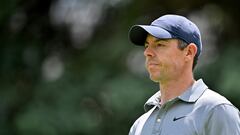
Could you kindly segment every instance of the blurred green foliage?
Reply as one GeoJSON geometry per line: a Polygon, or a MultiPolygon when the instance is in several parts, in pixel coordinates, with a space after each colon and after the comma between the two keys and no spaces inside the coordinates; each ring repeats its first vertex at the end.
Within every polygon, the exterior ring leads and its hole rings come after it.
{"type": "MultiPolygon", "coordinates": [[[[125,3],[118,6],[106,7],[104,17],[94,29],[94,32],[91,38],[82,43],[83,47],[78,49],[72,45],[69,27],[65,26],[54,26],[49,15],[51,4],[57,1],[24,0],[0,0],[0,22],[1,26],[0,35],[0,44],[1,42],[0,57],[0,135],[7,135],[107,135],[120,135],[127,134],[134,120],[143,113],[143,105],[148,98],[158,90],[158,85],[150,81],[145,73],[138,73],[133,71],[141,67],[138,65],[131,65],[136,67],[130,68],[128,62],[133,51],[140,48],[131,45],[128,40],[127,35],[129,27],[136,23],[148,23],[154,18],[167,13],[176,13],[186,15],[200,10],[207,5],[212,4],[218,6],[229,20],[222,24],[221,34],[217,35],[217,50],[216,59],[198,68],[195,72],[197,78],[203,78],[210,87],[212,89],[224,95],[239,108],[240,104],[238,100],[240,84],[238,79],[240,76],[239,29],[239,23],[240,19],[239,8],[234,8],[235,1],[193,1],[185,0],[185,2],[175,0],[163,1],[152,0],[151,2],[142,0],[141,1],[133,0],[125,3]],[[57,66],[59,59],[62,63],[63,67],[59,69],[60,76],[49,80],[43,76],[44,68],[47,58],[51,58],[56,55],[58,59],[53,58],[53,65],[50,64],[50,68],[57,66]]],[[[54,69],[47,73],[49,74],[56,71],[55,67],[54,69]]],[[[203,57],[202,61],[208,60],[203,57]]]]}

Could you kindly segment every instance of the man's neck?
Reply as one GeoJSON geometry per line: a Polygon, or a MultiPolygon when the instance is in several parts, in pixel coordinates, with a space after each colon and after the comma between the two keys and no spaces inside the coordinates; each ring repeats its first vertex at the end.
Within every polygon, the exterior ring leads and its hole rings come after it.
{"type": "Polygon", "coordinates": [[[161,95],[161,102],[160,104],[162,105],[168,101],[175,98],[179,96],[186,91],[189,87],[193,85],[194,81],[195,81],[193,77],[183,78],[185,77],[178,79],[169,81],[161,82],[159,82],[161,95]]]}

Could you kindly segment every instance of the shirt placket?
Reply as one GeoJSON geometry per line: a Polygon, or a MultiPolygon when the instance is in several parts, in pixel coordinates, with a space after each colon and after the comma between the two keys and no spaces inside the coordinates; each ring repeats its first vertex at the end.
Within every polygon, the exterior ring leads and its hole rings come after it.
{"type": "Polygon", "coordinates": [[[161,107],[160,106],[159,112],[155,120],[154,126],[153,129],[152,135],[161,135],[162,133],[162,129],[164,121],[166,117],[165,117],[169,108],[176,100],[176,99],[173,100],[168,102],[161,107]]]}
{"type": "Polygon", "coordinates": [[[152,135],[160,135],[162,129],[161,129],[163,121],[164,121],[164,116],[166,115],[166,111],[167,105],[163,105],[159,110],[159,112],[155,120],[154,126],[153,129],[152,135]]]}

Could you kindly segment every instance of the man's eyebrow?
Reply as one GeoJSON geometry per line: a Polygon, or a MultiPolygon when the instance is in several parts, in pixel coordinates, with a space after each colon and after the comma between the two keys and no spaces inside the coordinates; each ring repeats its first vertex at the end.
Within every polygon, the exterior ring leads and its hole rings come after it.
{"type": "Polygon", "coordinates": [[[169,42],[169,39],[157,39],[153,42],[161,42],[159,41],[164,42],[169,42]]]}
{"type": "Polygon", "coordinates": [[[147,40],[146,39],[144,44],[149,44],[147,40]]]}
{"type": "MultiPolygon", "coordinates": [[[[169,42],[169,40],[167,39],[155,39],[154,42],[155,43],[162,41],[163,42],[169,42]]],[[[149,43],[146,39],[145,44],[149,44],[149,43]]]]}

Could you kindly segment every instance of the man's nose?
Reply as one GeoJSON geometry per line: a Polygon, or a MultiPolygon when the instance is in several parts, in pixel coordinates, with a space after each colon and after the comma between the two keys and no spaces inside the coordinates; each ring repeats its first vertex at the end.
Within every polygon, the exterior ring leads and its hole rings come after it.
{"type": "Polygon", "coordinates": [[[149,47],[146,47],[144,51],[144,56],[147,57],[153,57],[154,56],[154,52],[153,48],[149,47]]]}

